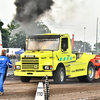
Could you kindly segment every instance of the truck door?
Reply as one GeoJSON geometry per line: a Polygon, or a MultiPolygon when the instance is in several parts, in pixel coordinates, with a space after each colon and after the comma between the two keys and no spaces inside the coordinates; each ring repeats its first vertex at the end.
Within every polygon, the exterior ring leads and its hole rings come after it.
{"type": "Polygon", "coordinates": [[[62,52],[65,52],[68,48],[68,38],[62,38],[61,43],[61,48],[62,52]]]}
{"type": "Polygon", "coordinates": [[[61,50],[60,61],[68,61],[72,59],[70,56],[68,44],[68,38],[62,38],[61,43],[61,50]]]}

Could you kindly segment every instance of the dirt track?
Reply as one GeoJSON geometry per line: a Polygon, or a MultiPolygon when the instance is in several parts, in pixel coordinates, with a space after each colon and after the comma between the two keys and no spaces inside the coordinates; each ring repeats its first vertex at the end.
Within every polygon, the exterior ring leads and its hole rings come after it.
{"type": "MultiPolygon", "coordinates": [[[[81,83],[76,79],[71,79],[67,80],[65,84],[54,84],[52,80],[49,80],[50,94],[49,100],[100,100],[100,84],[99,80],[95,80],[94,82],[90,83],[81,83]]],[[[38,82],[44,80],[34,80],[34,79],[29,82],[31,83],[22,83],[19,79],[19,77],[7,77],[7,78],[4,84],[4,95],[2,96],[0,96],[0,100],[34,100],[36,92],[38,82]]]]}

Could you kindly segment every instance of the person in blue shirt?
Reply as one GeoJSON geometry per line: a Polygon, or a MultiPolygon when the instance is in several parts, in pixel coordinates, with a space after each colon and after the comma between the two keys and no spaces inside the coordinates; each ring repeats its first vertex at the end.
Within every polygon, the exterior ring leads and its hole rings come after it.
{"type": "Polygon", "coordinates": [[[12,63],[8,57],[6,57],[6,50],[4,48],[1,53],[0,60],[0,96],[4,94],[3,84],[6,77],[7,70],[8,66],[10,69],[12,67],[12,63]]]}

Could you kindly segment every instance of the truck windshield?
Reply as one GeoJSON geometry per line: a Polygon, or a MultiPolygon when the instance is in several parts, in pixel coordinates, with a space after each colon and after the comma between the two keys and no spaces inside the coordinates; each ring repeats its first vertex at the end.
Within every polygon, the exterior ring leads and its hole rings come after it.
{"type": "Polygon", "coordinates": [[[27,51],[28,50],[58,50],[59,48],[59,38],[53,38],[45,39],[47,38],[40,39],[42,38],[39,38],[35,39],[28,39],[27,51]]]}

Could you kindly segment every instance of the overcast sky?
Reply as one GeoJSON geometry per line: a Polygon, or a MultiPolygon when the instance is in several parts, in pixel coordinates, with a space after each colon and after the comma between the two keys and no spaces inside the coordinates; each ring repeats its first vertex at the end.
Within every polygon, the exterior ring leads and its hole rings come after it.
{"type": "MultiPolygon", "coordinates": [[[[96,43],[96,22],[98,16],[98,43],[100,40],[100,7],[100,0],[54,0],[55,4],[52,6],[52,10],[48,12],[40,19],[37,20],[42,21],[49,27],[49,28],[52,32],[53,33],[68,33],[72,38],[72,34],[76,35],[75,36],[75,40],[80,40],[88,42],[92,45],[95,43],[96,43]],[[83,28],[85,27],[86,29],[83,28]]],[[[0,19],[4,22],[4,26],[2,27],[7,27],[7,23],[8,23],[12,20],[15,13],[16,13],[15,9],[16,9],[14,4],[14,0],[0,0],[0,19]]]]}

